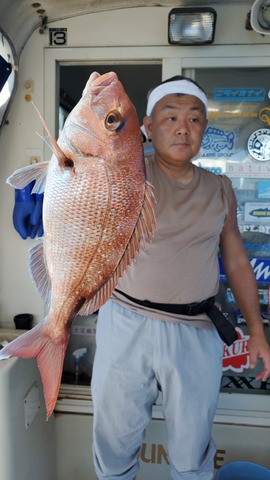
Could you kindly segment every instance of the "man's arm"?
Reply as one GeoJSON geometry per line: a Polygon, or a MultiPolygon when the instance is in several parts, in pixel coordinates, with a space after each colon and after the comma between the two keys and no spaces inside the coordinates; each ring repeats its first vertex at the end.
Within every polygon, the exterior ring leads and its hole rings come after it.
{"type": "Polygon", "coordinates": [[[248,328],[250,337],[249,342],[250,368],[254,368],[259,357],[263,363],[263,371],[256,376],[257,380],[266,381],[270,373],[270,348],[264,334],[263,325],[261,316],[257,284],[254,273],[247,256],[243,245],[240,233],[238,229],[236,212],[237,206],[235,196],[232,191],[228,200],[229,206],[228,216],[225,222],[221,235],[220,244],[222,263],[230,286],[232,290],[238,306],[242,313],[246,321],[248,328]]]}

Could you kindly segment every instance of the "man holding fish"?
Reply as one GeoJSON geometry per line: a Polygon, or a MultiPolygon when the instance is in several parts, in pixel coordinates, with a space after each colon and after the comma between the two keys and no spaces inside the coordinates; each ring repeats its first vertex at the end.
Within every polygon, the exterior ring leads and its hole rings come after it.
{"type": "MultiPolygon", "coordinates": [[[[96,473],[100,480],[135,480],[139,466],[138,458],[146,427],[151,418],[152,407],[161,389],[163,398],[163,411],[168,433],[168,453],[172,480],[212,480],[215,449],[211,436],[212,425],[218,398],[222,368],[223,341],[230,345],[236,338],[234,327],[225,319],[215,304],[219,281],[218,246],[221,253],[223,266],[235,298],[249,328],[249,348],[251,369],[260,358],[264,367],[256,378],[265,382],[270,373],[270,349],[263,332],[256,281],[237,227],[235,198],[230,180],[225,176],[217,176],[192,164],[192,159],[198,154],[207,122],[207,99],[203,90],[190,79],[176,77],[156,87],[148,98],[144,129],[154,148],[154,154],[144,162],[140,128],[136,112],[114,71],[103,75],[93,72],[86,85],[81,99],[71,112],[57,143],[41,117],[53,152],[50,162],[41,162],[15,171],[6,181],[16,189],[23,190],[33,181],[31,194],[44,195],[43,213],[44,237],[30,249],[30,272],[38,293],[49,306],[48,315],[32,329],[11,342],[1,350],[0,361],[11,357],[36,358],[42,380],[48,419],[53,412],[61,381],[63,363],[73,320],[77,314],[89,315],[100,308],[97,332],[97,346],[92,379],[92,393],[94,404],[94,435],[93,450],[96,473]],[[152,184],[156,200],[154,206],[152,184]]],[[[15,215],[14,227],[24,239],[30,231],[22,231],[22,224],[15,215]]]]}
{"type": "Polygon", "coordinates": [[[232,325],[224,319],[214,302],[219,283],[218,250],[219,246],[224,268],[235,298],[249,328],[250,368],[255,367],[258,359],[262,360],[263,367],[256,380],[266,381],[270,373],[270,348],[264,335],[256,283],[252,268],[243,247],[236,220],[236,201],[230,180],[225,176],[218,176],[194,165],[192,161],[199,151],[207,122],[207,98],[201,87],[190,79],[178,76],[164,82],[152,90],[148,98],[144,128],[154,148],[154,156],[146,158],[147,179],[154,188],[157,227],[153,241],[145,239],[146,245],[120,279],[109,301],[100,309],[97,331],[97,347],[93,370],[92,391],[94,406],[94,435],[93,450],[96,473],[100,480],[135,480],[139,467],[138,459],[146,427],[151,418],[152,408],[161,389],[163,400],[163,411],[168,433],[168,454],[171,478],[175,480],[212,480],[214,473],[213,461],[215,452],[211,431],[218,398],[222,371],[223,341],[230,345],[236,338],[232,325]]]}

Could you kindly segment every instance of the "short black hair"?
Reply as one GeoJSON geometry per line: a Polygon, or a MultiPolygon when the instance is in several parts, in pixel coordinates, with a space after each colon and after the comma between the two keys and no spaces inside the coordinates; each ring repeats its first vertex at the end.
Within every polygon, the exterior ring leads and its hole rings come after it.
{"type": "Polygon", "coordinates": [[[172,77],[160,83],[162,84],[167,83],[173,81],[185,80],[190,82],[197,86],[200,89],[206,94],[206,93],[202,87],[194,80],[188,77],[186,77],[182,75],[176,75],[172,77]]]}

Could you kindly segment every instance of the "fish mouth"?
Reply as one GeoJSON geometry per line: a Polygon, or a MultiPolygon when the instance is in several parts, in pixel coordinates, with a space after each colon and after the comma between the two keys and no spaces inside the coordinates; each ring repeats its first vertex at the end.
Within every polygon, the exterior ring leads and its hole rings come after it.
{"type": "Polygon", "coordinates": [[[97,95],[107,87],[111,85],[114,82],[118,81],[117,73],[113,72],[109,72],[105,74],[101,75],[97,72],[93,72],[90,76],[88,85],[90,88],[90,92],[95,95],[97,95]]]}

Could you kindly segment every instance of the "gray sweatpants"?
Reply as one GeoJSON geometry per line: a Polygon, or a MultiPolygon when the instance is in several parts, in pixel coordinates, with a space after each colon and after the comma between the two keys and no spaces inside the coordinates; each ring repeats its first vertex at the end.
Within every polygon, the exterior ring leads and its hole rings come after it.
{"type": "Polygon", "coordinates": [[[152,406],[158,395],[158,385],[161,389],[163,397],[163,411],[167,429],[168,443],[167,448],[172,480],[212,480],[215,449],[211,434],[214,415],[218,398],[222,369],[223,344],[215,329],[200,329],[187,324],[165,322],[140,315],[111,300],[100,309],[97,327],[97,346],[93,369],[92,392],[94,407],[93,451],[95,468],[99,480],[135,480],[139,467],[138,457],[145,433],[145,429],[151,418],[152,406]]]}

